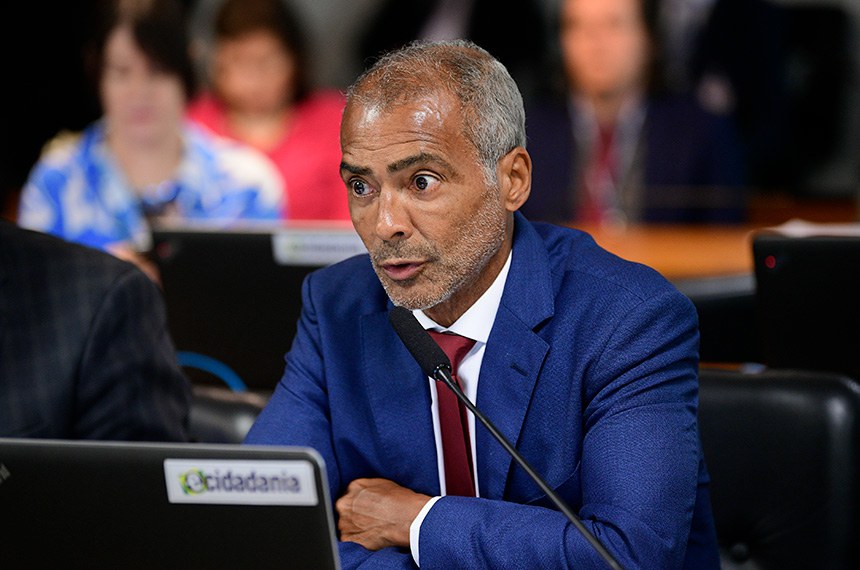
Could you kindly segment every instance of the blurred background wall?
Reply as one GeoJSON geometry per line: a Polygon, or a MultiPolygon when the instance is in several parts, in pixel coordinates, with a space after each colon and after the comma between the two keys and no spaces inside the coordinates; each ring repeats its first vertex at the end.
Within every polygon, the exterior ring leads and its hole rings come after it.
{"type": "MultiPolygon", "coordinates": [[[[853,199],[860,203],[860,16],[860,3],[856,0],[766,0],[787,13],[784,31],[788,46],[780,71],[789,98],[785,116],[787,143],[770,184],[754,189],[761,195],[775,194],[817,198],[853,199]]],[[[3,212],[14,210],[14,188],[23,182],[43,143],[60,130],[78,130],[98,115],[98,107],[84,75],[80,49],[86,36],[92,0],[58,3],[27,0],[6,3],[7,14],[0,18],[3,31],[4,97],[2,127],[3,212]]],[[[344,88],[364,68],[356,46],[382,0],[292,0],[307,22],[315,84],[344,88]]],[[[554,26],[560,0],[538,0],[545,14],[548,30],[547,53],[555,55],[554,26]]],[[[726,30],[724,40],[729,42],[750,23],[739,21],[736,29],[726,30]]],[[[191,0],[186,1],[190,11],[200,8],[191,0]]]]}

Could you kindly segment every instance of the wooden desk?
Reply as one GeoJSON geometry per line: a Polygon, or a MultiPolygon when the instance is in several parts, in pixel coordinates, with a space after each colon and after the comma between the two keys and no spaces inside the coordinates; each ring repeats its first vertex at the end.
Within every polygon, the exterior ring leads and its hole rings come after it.
{"type": "Polygon", "coordinates": [[[680,226],[640,225],[624,227],[602,227],[574,224],[571,225],[592,235],[598,244],[625,259],[642,263],[655,269],[671,280],[717,277],[751,273],[753,268],[751,245],[751,235],[760,226],[680,226]]]}

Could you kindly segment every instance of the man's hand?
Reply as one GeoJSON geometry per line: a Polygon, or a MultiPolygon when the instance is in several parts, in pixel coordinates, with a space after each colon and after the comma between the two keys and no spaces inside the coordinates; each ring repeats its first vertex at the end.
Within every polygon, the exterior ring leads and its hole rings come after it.
{"type": "Polygon", "coordinates": [[[343,541],[355,542],[370,550],[377,550],[390,546],[397,546],[409,548],[409,527],[422,508],[431,497],[414,492],[386,479],[376,478],[357,479],[350,483],[345,494],[335,504],[339,517],[338,527],[343,541]]]}

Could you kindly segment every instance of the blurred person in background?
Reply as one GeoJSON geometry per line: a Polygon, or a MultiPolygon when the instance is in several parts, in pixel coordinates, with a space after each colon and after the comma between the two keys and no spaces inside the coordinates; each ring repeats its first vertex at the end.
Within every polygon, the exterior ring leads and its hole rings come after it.
{"type": "Polygon", "coordinates": [[[136,263],[157,280],[154,267],[143,254],[151,248],[151,222],[158,220],[207,220],[221,227],[246,219],[279,219],[283,209],[283,184],[270,160],[254,149],[207,133],[185,120],[186,105],[194,90],[194,75],[188,47],[183,5],[169,0],[110,0],[98,5],[96,27],[88,55],[104,115],[79,134],[62,133],[47,144],[21,192],[18,224],[89,246],[104,249],[136,263]]]}
{"type": "Polygon", "coordinates": [[[656,34],[657,6],[653,0],[564,0],[561,5],[560,40],[567,90],[560,99],[543,101],[527,109],[530,153],[535,166],[533,193],[523,210],[531,219],[599,224],[621,224],[633,222],[739,222],[745,215],[743,189],[745,174],[741,144],[731,119],[707,112],[691,97],[669,96],[660,91],[658,38],[656,34]]]}
{"type": "Polygon", "coordinates": [[[322,220],[350,220],[346,192],[338,173],[340,161],[339,132],[341,116],[345,102],[342,93],[332,89],[313,89],[310,84],[303,25],[291,7],[282,0],[220,0],[212,28],[213,34],[205,68],[208,72],[208,89],[193,101],[189,108],[189,117],[218,134],[243,141],[266,153],[281,172],[288,192],[288,208],[283,214],[286,219],[322,220]]]}

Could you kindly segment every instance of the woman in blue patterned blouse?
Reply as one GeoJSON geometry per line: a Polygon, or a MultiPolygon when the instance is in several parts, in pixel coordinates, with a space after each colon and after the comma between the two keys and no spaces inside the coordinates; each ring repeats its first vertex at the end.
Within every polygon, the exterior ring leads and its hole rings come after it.
{"type": "Polygon", "coordinates": [[[18,224],[108,251],[146,266],[141,254],[151,248],[150,222],[157,219],[205,221],[224,227],[241,219],[280,219],[286,197],[281,177],[266,157],[251,148],[204,133],[185,121],[185,109],[193,90],[194,77],[181,5],[166,0],[120,0],[107,2],[93,40],[91,62],[104,116],[78,134],[63,133],[50,142],[34,167],[22,192],[18,224]]]}

